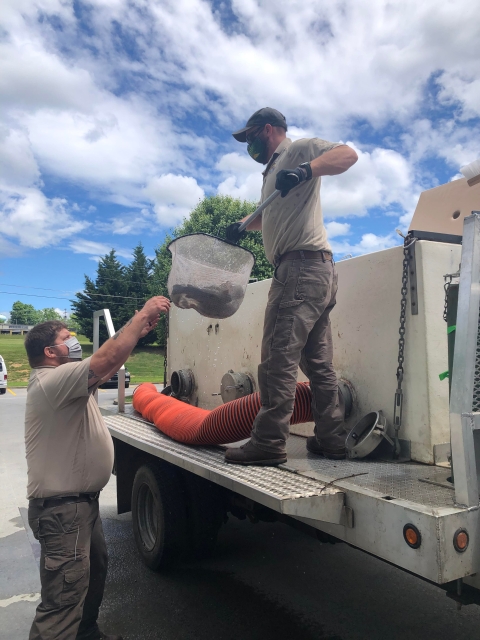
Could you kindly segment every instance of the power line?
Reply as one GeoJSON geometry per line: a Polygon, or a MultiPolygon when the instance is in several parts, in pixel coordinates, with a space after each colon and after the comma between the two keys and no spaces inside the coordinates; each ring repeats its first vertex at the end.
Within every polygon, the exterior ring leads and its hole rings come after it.
{"type": "MultiPolygon", "coordinates": [[[[145,298],[138,298],[134,296],[118,296],[112,293],[87,293],[84,288],[78,291],[73,291],[65,289],[51,289],[44,287],[34,287],[28,286],[21,284],[9,284],[5,282],[0,282],[0,286],[5,287],[17,287],[20,289],[33,289],[36,291],[56,291],[60,293],[67,293],[75,296],[80,293],[87,296],[99,296],[109,298],[121,298],[124,300],[142,300],[145,298]]],[[[134,284],[140,285],[149,283],[142,283],[138,282],[134,284]]],[[[29,294],[23,293],[18,294],[21,295],[27,295],[29,294]]],[[[107,278],[110,280],[115,280],[115,278],[107,278]]],[[[55,296],[45,296],[53,298],[55,296]]]]}
{"type": "MultiPolygon", "coordinates": [[[[120,296],[112,294],[108,294],[88,293],[83,290],[77,292],[71,295],[82,294],[86,296],[109,297],[125,299],[131,299],[137,301],[147,299],[127,296],[120,296]]],[[[22,295],[34,297],[42,297],[60,299],[68,299],[66,298],[58,298],[55,296],[42,296],[33,294],[29,294],[20,292],[0,292],[3,293],[13,295],[22,295]]],[[[29,288],[37,290],[43,290],[52,291],[63,292],[63,290],[50,289],[46,289],[37,287],[23,287],[28,289],[29,288]]],[[[3,286],[15,286],[22,287],[21,285],[4,285],[2,282],[3,286]]],[[[67,291],[64,292],[68,293],[67,291]]]]}
{"type": "MultiPolygon", "coordinates": [[[[68,300],[70,303],[70,299],[65,297],[52,296],[33,294],[29,294],[21,292],[12,292],[0,291],[0,295],[1,294],[30,297],[42,298],[51,299],[68,300]]],[[[113,301],[108,303],[111,305],[119,305],[124,304],[121,302],[117,302],[113,301]]],[[[130,298],[138,301],[144,301],[148,300],[148,298],[130,298]]],[[[95,295],[101,295],[100,293],[95,295]]],[[[121,297],[120,295],[115,297],[121,297]]]]}
{"type": "Polygon", "coordinates": [[[70,290],[60,290],[56,289],[39,287],[20,285],[16,284],[0,283],[0,286],[4,286],[22,288],[38,290],[50,291],[54,291],[66,293],[74,295],[76,294],[70,290]]]}

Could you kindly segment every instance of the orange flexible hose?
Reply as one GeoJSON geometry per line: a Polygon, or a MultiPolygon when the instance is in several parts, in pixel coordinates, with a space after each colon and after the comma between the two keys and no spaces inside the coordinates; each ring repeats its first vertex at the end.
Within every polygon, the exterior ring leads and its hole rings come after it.
{"type": "MultiPolygon", "coordinates": [[[[152,383],[142,383],[133,394],[133,407],[148,421],[154,423],[158,429],[176,441],[198,445],[206,445],[223,444],[238,441],[249,437],[255,417],[261,406],[259,393],[255,393],[227,403],[211,411],[192,406],[176,399],[159,393],[152,383]]],[[[312,421],[310,388],[308,383],[297,383],[294,408],[290,423],[295,424],[312,421]]]]}

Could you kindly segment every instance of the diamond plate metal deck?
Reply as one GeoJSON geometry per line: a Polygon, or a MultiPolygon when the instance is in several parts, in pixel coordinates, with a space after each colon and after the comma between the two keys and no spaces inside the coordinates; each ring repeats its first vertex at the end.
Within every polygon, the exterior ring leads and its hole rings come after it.
{"type": "Polygon", "coordinates": [[[116,432],[161,449],[181,456],[205,468],[220,471],[224,476],[240,482],[253,485],[260,490],[281,500],[302,498],[321,495],[325,492],[325,483],[285,471],[275,467],[247,467],[228,464],[224,462],[224,453],[220,448],[189,446],[176,442],[160,433],[154,425],[130,417],[120,416],[113,416],[104,418],[113,435],[116,432]]]}
{"type": "Polygon", "coordinates": [[[380,496],[406,500],[431,508],[454,507],[454,490],[431,484],[426,481],[450,484],[446,480],[451,476],[451,469],[413,463],[400,463],[366,460],[345,460],[337,461],[325,459],[307,452],[305,446],[305,439],[297,436],[291,436],[287,442],[288,460],[287,465],[299,473],[307,474],[321,481],[336,481],[336,486],[352,486],[361,487],[378,493],[380,496]],[[345,478],[352,475],[356,477],[345,478]]]}
{"type": "Polygon", "coordinates": [[[424,506],[429,510],[442,507],[455,508],[453,490],[430,482],[445,483],[452,472],[448,469],[413,463],[402,463],[356,460],[329,460],[307,453],[304,438],[292,435],[287,442],[288,463],[277,468],[271,467],[237,466],[225,463],[223,451],[217,447],[194,447],[178,443],[160,433],[155,426],[134,415],[124,416],[117,415],[105,416],[105,422],[115,437],[115,432],[132,441],[140,441],[151,447],[157,447],[170,454],[183,457],[191,463],[220,474],[234,482],[250,485],[256,489],[279,500],[295,499],[323,495],[335,487],[349,489],[361,488],[377,493],[379,498],[400,499],[424,506]]]}

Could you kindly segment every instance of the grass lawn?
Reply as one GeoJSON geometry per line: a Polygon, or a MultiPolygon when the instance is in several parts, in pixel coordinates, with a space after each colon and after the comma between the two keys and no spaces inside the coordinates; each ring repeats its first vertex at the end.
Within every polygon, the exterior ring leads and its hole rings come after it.
{"type": "MultiPolygon", "coordinates": [[[[159,383],[163,382],[163,348],[153,346],[135,349],[126,364],[131,374],[131,384],[136,384],[142,382],[152,382],[159,383]]],[[[30,374],[30,369],[23,344],[24,336],[18,336],[0,335],[0,354],[5,359],[8,375],[8,385],[12,387],[27,386],[30,374]]],[[[78,336],[85,357],[92,355],[92,343],[84,336],[78,336]]]]}

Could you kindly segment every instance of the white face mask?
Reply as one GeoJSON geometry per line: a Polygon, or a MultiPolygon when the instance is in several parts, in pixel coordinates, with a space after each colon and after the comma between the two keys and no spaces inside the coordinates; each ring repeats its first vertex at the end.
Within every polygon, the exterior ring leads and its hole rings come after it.
{"type": "MultiPolygon", "coordinates": [[[[73,336],[62,343],[67,346],[68,350],[68,356],[56,356],[62,358],[66,358],[78,360],[82,360],[82,350],[81,346],[76,337],[73,336]]],[[[58,345],[51,345],[50,349],[51,348],[57,347],[62,345],[56,344],[58,345]]]]}

